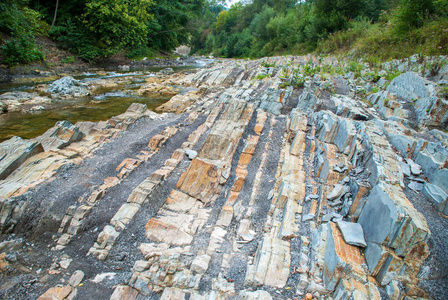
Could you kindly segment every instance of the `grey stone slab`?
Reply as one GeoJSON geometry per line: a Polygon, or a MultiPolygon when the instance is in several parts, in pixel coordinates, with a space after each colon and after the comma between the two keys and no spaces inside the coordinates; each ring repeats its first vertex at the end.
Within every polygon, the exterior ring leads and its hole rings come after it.
{"type": "Polygon", "coordinates": [[[357,130],[352,121],[345,119],[339,119],[338,124],[338,128],[336,136],[334,140],[334,144],[338,147],[339,151],[340,152],[344,152],[345,154],[349,154],[356,141],[356,136],[357,130]],[[349,150],[345,151],[348,146],[349,150]]]}
{"type": "Polygon", "coordinates": [[[72,124],[68,121],[57,121],[55,126],[49,129],[42,135],[35,140],[39,140],[46,151],[57,149],[61,149],[69,145],[74,142],[79,141],[84,137],[84,135],[79,128],[72,124]]]}
{"type": "Polygon", "coordinates": [[[406,163],[404,162],[400,162],[401,170],[404,175],[408,177],[411,176],[410,166],[406,163]]]}
{"type": "Polygon", "coordinates": [[[408,187],[415,191],[420,192],[418,191],[422,191],[423,187],[423,184],[417,181],[411,180],[409,184],[408,183],[408,187]]]}
{"type": "Polygon", "coordinates": [[[386,90],[397,95],[400,99],[409,100],[413,99],[426,97],[428,94],[428,90],[425,84],[425,80],[413,72],[409,72],[402,74],[393,79],[389,85],[386,90]]]}
{"type": "Polygon", "coordinates": [[[330,222],[333,217],[332,213],[327,213],[329,214],[325,214],[321,219],[321,221],[325,223],[326,222],[330,222]]]}
{"type": "Polygon", "coordinates": [[[329,200],[333,200],[337,199],[341,197],[345,194],[350,191],[350,187],[340,184],[336,184],[331,192],[327,195],[327,199],[329,200]]]}
{"type": "Polygon", "coordinates": [[[24,140],[19,137],[12,137],[12,138],[1,143],[0,144],[0,180],[4,179],[27,160],[30,157],[36,154],[44,151],[44,150],[40,142],[33,140],[24,140]]]}
{"type": "Polygon", "coordinates": [[[358,223],[353,223],[340,220],[336,222],[338,226],[342,233],[344,240],[347,244],[358,246],[363,248],[367,246],[366,242],[365,241],[364,234],[362,226],[358,223]]]}
{"type": "Polygon", "coordinates": [[[303,215],[302,220],[302,222],[309,221],[313,219],[314,219],[315,215],[313,214],[305,214],[307,215],[303,215]]]}
{"type": "Polygon", "coordinates": [[[422,144],[422,146],[416,148],[414,155],[415,162],[419,164],[422,168],[424,173],[428,178],[432,179],[437,171],[443,167],[445,163],[448,159],[448,150],[445,146],[440,143],[433,143],[422,140],[419,144],[422,144]]]}
{"type": "Polygon", "coordinates": [[[379,184],[372,189],[368,198],[359,217],[358,222],[363,228],[366,241],[381,244],[383,243],[390,233],[397,219],[398,213],[397,207],[393,201],[385,192],[379,184]]]}
{"type": "Polygon", "coordinates": [[[367,247],[365,248],[365,252],[364,252],[367,265],[371,273],[372,272],[373,272],[381,262],[381,259],[385,253],[385,250],[379,245],[375,243],[371,243],[367,242],[367,247]]]}
{"type": "Polygon", "coordinates": [[[424,194],[433,202],[436,207],[440,212],[444,212],[445,211],[448,198],[447,194],[440,188],[437,186],[429,183],[425,183],[423,190],[423,194],[424,194]]]}

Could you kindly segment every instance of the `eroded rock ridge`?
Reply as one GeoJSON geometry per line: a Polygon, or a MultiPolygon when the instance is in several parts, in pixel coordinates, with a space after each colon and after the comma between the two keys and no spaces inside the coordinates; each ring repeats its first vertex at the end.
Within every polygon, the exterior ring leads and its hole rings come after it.
{"type": "Polygon", "coordinates": [[[160,114],[148,111],[144,105],[134,104],[123,114],[103,122],[59,123],[33,142],[16,138],[0,143],[0,224],[2,232],[0,266],[4,280],[0,294],[10,299],[25,294],[40,299],[297,299],[309,292],[314,299],[444,299],[448,285],[442,274],[446,264],[443,254],[448,242],[443,233],[447,226],[448,176],[448,102],[443,91],[448,79],[448,69],[443,65],[435,75],[414,57],[385,64],[377,75],[368,64],[359,63],[363,71],[350,72],[354,65],[328,58],[304,57],[274,57],[256,61],[225,60],[185,76],[166,76],[161,84],[194,87],[189,92],[177,95],[159,108],[160,114]]]}

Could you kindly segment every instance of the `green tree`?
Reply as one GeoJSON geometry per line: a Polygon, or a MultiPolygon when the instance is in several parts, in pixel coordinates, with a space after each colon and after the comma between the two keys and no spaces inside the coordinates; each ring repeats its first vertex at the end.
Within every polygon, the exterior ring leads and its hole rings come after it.
{"type": "Polygon", "coordinates": [[[5,57],[5,62],[9,65],[20,63],[29,63],[38,60],[44,59],[44,55],[38,48],[35,42],[35,34],[43,34],[45,31],[48,25],[41,21],[41,16],[38,12],[26,7],[27,1],[23,0],[12,0],[8,3],[0,2],[0,32],[10,37],[0,41],[2,45],[0,51],[5,57]]]}
{"type": "Polygon", "coordinates": [[[152,6],[150,12],[154,17],[148,24],[148,46],[160,50],[169,51],[183,43],[188,43],[191,34],[196,28],[189,23],[200,15],[203,5],[203,0],[185,0],[181,1],[167,0],[159,0],[156,4],[152,6]]]}
{"type": "Polygon", "coordinates": [[[153,4],[150,0],[92,0],[86,4],[86,11],[83,16],[83,23],[89,31],[89,35],[95,39],[100,44],[114,52],[117,50],[133,47],[138,47],[146,43],[147,32],[147,22],[153,18],[149,13],[150,6],[153,4]]]}
{"type": "Polygon", "coordinates": [[[230,15],[229,11],[225,10],[223,11],[221,11],[218,16],[215,27],[217,31],[220,31],[225,29],[226,22],[230,15]]]}
{"type": "Polygon", "coordinates": [[[408,31],[413,28],[421,27],[426,19],[428,19],[431,14],[434,13],[434,4],[432,0],[402,0],[398,8],[396,17],[397,19],[396,25],[399,32],[404,32],[408,31]]]}

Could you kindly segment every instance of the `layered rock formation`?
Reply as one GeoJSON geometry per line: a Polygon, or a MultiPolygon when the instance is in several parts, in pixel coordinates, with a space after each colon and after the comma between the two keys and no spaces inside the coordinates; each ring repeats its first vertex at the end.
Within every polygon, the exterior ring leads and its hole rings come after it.
{"type": "Polygon", "coordinates": [[[391,80],[375,77],[366,64],[360,74],[349,73],[349,66],[343,76],[337,74],[346,64],[331,58],[278,57],[255,61],[227,60],[185,76],[168,76],[159,85],[180,85],[192,88],[190,92],[176,96],[159,108],[164,114],[149,112],[144,105],[134,104],[123,114],[104,122],[59,123],[34,142],[7,141],[0,155],[5,178],[0,183],[2,243],[0,267],[6,283],[1,286],[0,295],[14,299],[26,294],[31,298],[55,299],[296,299],[310,293],[314,299],[444,299],[448,285],[441,270],[447,267],[443,255],[448,246],[448,238],[442,233],[448,223],[442,215],[447,213],[447,136],[445,132],[448,113],[445,99],[438,85],[448,74],[443,72],[426,78],[424,67],[412,59],[385,64],[384,70],[399,70],[402,74],[391,80]],[[17,144],[19,159],[12,158],[9,144],[17,144]]]}

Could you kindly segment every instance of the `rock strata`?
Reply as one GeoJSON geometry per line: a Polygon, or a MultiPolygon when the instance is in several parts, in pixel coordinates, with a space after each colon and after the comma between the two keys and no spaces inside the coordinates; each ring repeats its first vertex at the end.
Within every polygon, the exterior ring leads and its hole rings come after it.
{"type": "MultiPolygon", "coordinates": [[[[4,174],[0,184],[1,224],[0,268],[4,277],[0,292],[3,298],[65,299],[297,299],[305,297],[315,299],[446,299],[448,286],[440,270],[448,267],[444,259],[448,243],[444,230],[448,224],[443,214],[447,214],[448,137],[445,133],[447,108],[434,78],[427,78],[417,60],[386,62],[377,83],[371,79],[373,70],[365,63],[360,74],[349,73],[348,63],[331,58],[285,56],[254,61],[242,60],[224,60],[186,75],[177,75],[166,69],[157,81],[151,77],[138,93],[154,93],[170,86],[184,86],[189,92],[179,94],[157,109],[161,114],[148,111],[145,105],[134,104],[123,114],[101,122],[59,123],[33,142],[14,138],[1,144],[0,161],[4,174]],[[391,81],[385,77],[393,69],[404,73],[391,81]],[[305,85],[299,88],[291,84],[299,73],[305,85]],[[330,70],[345,69],[344,77],[330,70]]],[[[442,68],[439,80],[448,76],[442,68]]]]}

